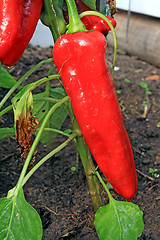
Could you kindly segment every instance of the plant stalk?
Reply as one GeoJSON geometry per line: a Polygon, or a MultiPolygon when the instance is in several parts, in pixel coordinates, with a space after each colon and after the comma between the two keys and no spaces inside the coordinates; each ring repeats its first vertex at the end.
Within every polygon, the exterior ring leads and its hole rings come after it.
{"type": "Polygon", "coordinates": [[[97,176],[94,174],[92,173],[95,171],[95,167],[93,163],[89,149],[83,137],[80,129],[76,119],[74,117],[73,124],[73,128],[76,133],[77,131],[77,136],[76,141],[77,145],[77,149],[79,153],[84,169],[88,184],[89,188],[89,192],[91,196],[93,207],[95,212],[103,205],[102,200],[100,194],[100,189],[99,184],[97,180],[97,176]]]}
{"type": "Polygon", "coordinates": [[[69,22],[68,32],[66,33],[73,33],[81,31],[86,31],[86,29],[84,25],[81,21],[78,14],[76,5],[74,0],[66,0],[67,8],[68,8],[69,22]]]}

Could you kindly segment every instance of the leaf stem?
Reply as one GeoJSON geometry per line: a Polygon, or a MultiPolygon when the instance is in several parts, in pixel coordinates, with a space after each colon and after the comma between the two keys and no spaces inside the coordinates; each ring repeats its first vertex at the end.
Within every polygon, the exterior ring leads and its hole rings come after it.
{"type": "Polygon", "coordinates": [[[56,99],[48,97],[45,97],[41,98],[37,98],[33,100],[36,101],[45,101],[54,103],[59,101],[59,99],[56,99]]]}
{"type": "Polygon", "coordinates": [[[54,59],[50,58],[46,60],[44,60],[40,62],[35,66],[32,68],[21,77],[17,82],[8,92],[5,96],[0,103],[0,110],[5,103],[15,90],[19,87],[22,82],[26,80],[29,76],[43,65],[45,64],[49,64],[54,61],[52,60],[54,59]]]}
{"type": "Polygon", "coordinates": [[[86,29],[84,25],[81,21],[78,14],[75,2],[74,0],[66,0],[67,8],[68,8],[69,20],[68,32],[66,33],[73,33],[81,31],[86,31],[86,29]]]}
{"type": "Polygon", "coordinates": [[[100,194],[100,190],[96,175],[93,175],[93,173],[95,169],[95,167],[92,160],[89,149],[82,135],[80,134],[82,134],[76,119],[74,117],[73,123],[73,127],[74,131],[78,133],[77,136],[76,141],[77,145],[77,149],[80,155],[80,156],[87,180],[89,188],[89,192],[91,196],[93,206],[95,213],[102,205],[102,200],[100,194]]]}
{"type": "Polygon", "coordinates": [[[102,185],[107,193],[110,201],[114,200],[113,199],[113,198],[110,192],[105,183],[101,177],[98,171],[95,171],[95,173],[97,176],[102,185]]]}
{"type": "Polygon", "coordinates": [[[44,128],[44,131],[48,131],[57,133],[67,137],[70,137],[72,135],[67,133],[66,133],[60,130],[51,128],[44,128]]]}
{"type": "Polygon", "coordinates": [[[58,74],[54,75],[50,75],[49,77],[45,77],[36,81],[36,82],[32,84],[30,89],[31,91],[35,89],[37,87],[43,83],[47,82],[47,81],[59,78],[61,76],[58,74]]]}
{"type": "Polygon", "coordinates": [[[14,106],[10,105],[4,109],[0,112],[0,117],[12,109],[13,107],[14,106]]]}
{"type": "Polygon", "coordinates": [[[54,155],[60,151],[70,143],[76,136],[76,134],[71,134],[73,135],[70,135],[68,139],[63,143],[53,150],[43,158],[30,170],[28,174],[24,177],[22,185],[23,186],[33,174],[39,167],[43,165],[44,161],[45,162],[54,155]]]}

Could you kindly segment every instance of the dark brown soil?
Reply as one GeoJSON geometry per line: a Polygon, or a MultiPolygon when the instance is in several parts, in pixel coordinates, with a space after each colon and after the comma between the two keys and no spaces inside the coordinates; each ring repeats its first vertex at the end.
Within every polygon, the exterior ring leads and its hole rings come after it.
{"type": "MultiPolygon", "coordinates": [[[[120,90],[118,97],[122,105],[125,125],[130,138],[133,149],[139,182],[137,194],[134,198],[133,202],[138,205],[144,213],[144,218],[145,228],[142,235],[139,239],[149,239],[156,240],[160,239],[159,199],[160,201],[159,178],[154,178],[149,172],[149,168],[159,169],[160,163],[160,129],[157,125],[160,120],[160,80],[146,80],[146,77],[153,75],[160,75],[160,70],[154,66],[140,60],[136,57],[126,55],[124,51],[119,51],[116,64],[120,69],[114,73],[114,77],[117,90],[120,90]],[[151,93],[149,96],[149,104],[148,112],[145,118],[142,118],[144,108],[141,103],[145,100],[145,90],[139,86],[140,82],[146,82],[151,93]],[[129,79],[129,83],[123,80],[126,78],[129,79]]],[[[66,239],[72,239],[97,240],[98,236],[93,226],[93,209],[90,196],[89,197],[87,183],[83,171],[82,166],[79,166],[79,172],[72,172],[71,167],[76,165],[76,151],[74,143],[73,143],[45,163],[24,186],[26,200],[37,210],[41,217],[43,224],[44,231],[43,240],[66,239]],[[68,237],[62,237],[68,233],[68,237]]],[[[14,187],[17,182],[21,169],[21,164],[19,155],[14,136],[0,141],[0,197],[6,196],[8,190],[14,187]]],[[[52,48],[45,49],[28,47],[20,61],[10,71],[17,79],[33,66],[41,60],[51,57],[52,48]]],[[[36,159],[39,160],[56,146],[64,141],[64,137],[59,136],[53,144],[47,147],[40,144],[36,159]]],[[[45,65],[34,74],[26,81],[31,82],[43,77],[46,75],[51,66],[45,65]]],[[[11,111],[0,118],[0,127],[11,127],[13,123],[13,115],[11,111]]],[[[108,65],[111,66],[113,55],[113,49],[109,46],[107,56],[108,65]]],[[[111,191],[114,197],[120,200],[125,200],[112,190],[111,191]]],[[[7,90],[0,88],[0,99],[4,96],[7,90]]],[[[70,127],[70,122],[68,117],[63,127],[66,128],[70,127]]],[[[59,86],[59,81],[53,81],[52,86],[59,86]]],[[[106,201],[106,194],[102,188],[102,195],[106,201]]],[[[43,90],[40,87],[38,91],[43,90]]]]}

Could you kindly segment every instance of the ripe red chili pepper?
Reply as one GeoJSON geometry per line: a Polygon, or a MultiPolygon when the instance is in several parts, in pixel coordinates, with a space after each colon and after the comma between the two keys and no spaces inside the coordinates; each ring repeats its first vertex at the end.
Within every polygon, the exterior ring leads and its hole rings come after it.
{"type": "Polygon", "coordinates": [[[15,64],[19,59],[23,53],[29,42],[33,34],[37,24],[40,14],[42,6],[43,0],[1,0],[0,3],[0,60],[3,64],[7,66],[11,66],[15,64]]]}
{"type": "MultiPolygon", "coordinates": [[[[102,33],[103,33],[104,36],[107,36],[108,32],[111,30],[109,26],[105,20],[98,16],[90,15],[86,15],[88,16],[83,16],[81,19],[81,20],[85,26],[87,30],[92,30],[94,29],[102,33]]],[[[116,20],[109,16],[106,16],[110,21],[115,29],[116,26],[116,20]]]]}
{"type": "Polygon", "coordinates": [[[62,35],[56,42],[53,49],[53,58],[56,65],[61,76],[63,83],[65,89],[70,98],[73,110],[83,135],[100,169],[116,191],[128,200],[131,200],[136,192],[137,188],[137,178],[133,155],[129,139],[124,126],[122,113],[119,104],[113,79],[110,74],[105,60],[106,46],[106,39],[99,31],[92,31],[90,32],[79,32],[71,34],[62,35]]]}

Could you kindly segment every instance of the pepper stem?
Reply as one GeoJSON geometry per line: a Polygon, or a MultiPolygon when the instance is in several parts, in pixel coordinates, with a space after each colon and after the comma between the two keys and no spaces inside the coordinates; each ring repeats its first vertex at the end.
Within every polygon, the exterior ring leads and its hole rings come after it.
{"type": "Polygon", "coordinates": [[[78,14],[76,5],[74,0],[66,0],[66,2],[68,10],[69,18],[69,22],[68,33],[73,33],[81,31],[86,31],[86,29],[84,25],[81,21],[78,14]]]}
{"type": "Polygon", "coordinates": [[[73,110],[69,111],[70,116],[73,121],[73,129],[75,133],[77,133],[76,141],[77,147],[78,152],[80,156],[82,164],[84,168],[85,173],[87,180],[89,189],[89,193],[90,193],[94,210],[96,212],[103,204],[100,193],[100,188],[98,180],[96,175],[94,174],[95,168],[89,149],[83,137],[77,121],[74,116],[72,111],[73,110]]]}

